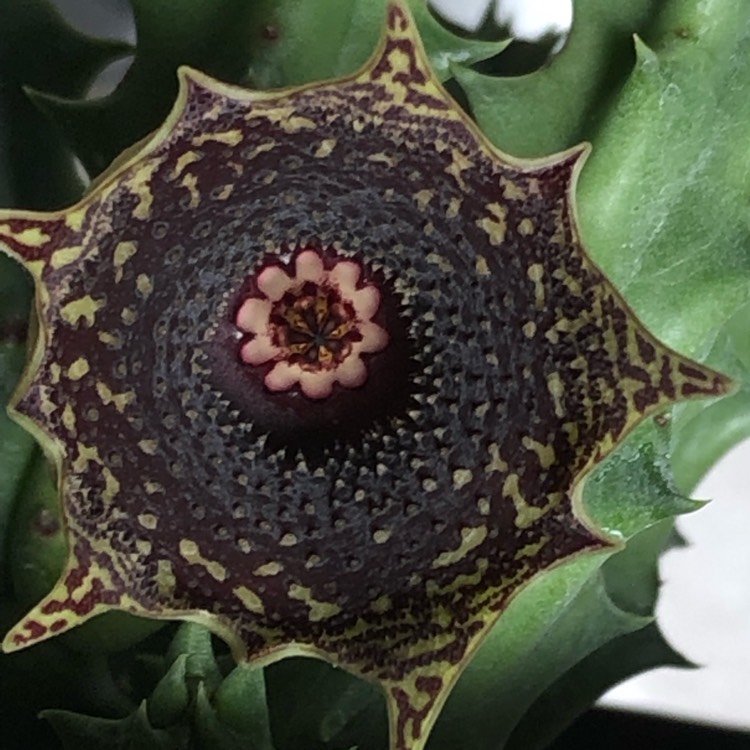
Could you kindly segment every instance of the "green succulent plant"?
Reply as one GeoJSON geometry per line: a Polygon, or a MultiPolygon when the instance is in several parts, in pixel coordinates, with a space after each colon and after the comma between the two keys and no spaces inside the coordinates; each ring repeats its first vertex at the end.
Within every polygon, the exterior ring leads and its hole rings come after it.
{"type": "Polygon", "coordinates": [[[654,620],[658,557],[675,540],[674,517],[701,507],[686,495],[722,452],[748,434],[746,158],[749,10],[742,1],[576,2],[572,32],[563,50],[533,74],[498,75],[508,43],[461,36],[436,19],[421,1],[131,0],[139,36],[135,49],[72,32],[43,0],[7,3],[1,13],[0,176],[0,312],[0,389],[15,421],[0,415],[2,586],[4,725],[15,727],[22,747],[50,741],[50,725],[64,747],[323,749],[543,748],[610,685],[644,668],[685,662],[663,639],[654,620]],[[118,88],[102,99],[81,98],[103,65],[132,52],[133,61],[118,88]],[[93,179],[85,189],[75,159],[93,179]]]}

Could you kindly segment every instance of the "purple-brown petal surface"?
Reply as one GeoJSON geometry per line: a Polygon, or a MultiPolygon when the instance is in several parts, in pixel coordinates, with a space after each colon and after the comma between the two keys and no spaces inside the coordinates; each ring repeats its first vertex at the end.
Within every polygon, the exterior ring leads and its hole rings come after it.
{"type": "MultiPolygon", "coordinates": [[[[229,87],[194,71],[182,70],[180,98],[167,122],[139,151],[114,170],[79,205],[55,215],[0,211],[0,244],[36,277],[39,332],[28,369],[12,409],[41,438],[58,465],[71,557],[58,585],[4,640],[6,651],[35,643],[110,608],[201,621],[227,639],[238,659],[268,661],[297,652],[319,656],[383,685],[388,699],[393,749],[422,748],[437,712],[468,659],[519,587],[560,560],[614,544],[589,526],[573,494],[582,476],[648,414],[679,399],[725,393],[728,380],[668,349],[647,332],[579,245],[571,199],[585,147],[536,162],[513,160],[492,148],[432,76],[408,12],[397,3],[389,6],[386,36],[372,61],[354,78],[270,94],[229,87]],[[356,295],[368,286],[377,289],[371,324],[384,332],[381,346],[361,350],[367,380],[313,400],[292,385],[279,391],[265,385],[273,363],[250,365],[239,355],[249,339],[235,324],[247,298],[263,300],[256,281],[268,267],[288,279],[297,257],[313,248],[327,272],[357,264],[356,295]]],[[[318,299],[299,286],[293,300],[318,299]]]]}

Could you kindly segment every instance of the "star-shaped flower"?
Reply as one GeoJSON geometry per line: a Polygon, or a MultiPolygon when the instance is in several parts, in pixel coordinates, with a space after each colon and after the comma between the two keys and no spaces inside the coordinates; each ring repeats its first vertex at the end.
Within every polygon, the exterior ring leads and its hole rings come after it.
{"type": "Polygon", "coordinates": [[[39,335],[12,409],[57,460],[71,556],[57,587],[5,637],[6,651],[41,641],[109,608],[201,621],[229,642],[237,659],[267,661],[295,652],[317,655],[382,684],[388,701],[393,749],[422,749],[439,708],[468,660],[519,588],[558,561],[614,543],[587,523],[579,505],[580,479],[645,416],[679,399],[726,392],[727,379],[671,351],[651,336],[580,246],[571,202],[585,147],[534,162],[514,160],[493,149],[433,77],[408,12],[398,3],[389,6],[386,35],[373,59],[353,78],[269,94],[229,86],[182,69],[180,98],[166,123],[148,142],[105,177],[80,204],[59,213],[0,212],[0,246],[22,262],[36,278],[39,335]]]}

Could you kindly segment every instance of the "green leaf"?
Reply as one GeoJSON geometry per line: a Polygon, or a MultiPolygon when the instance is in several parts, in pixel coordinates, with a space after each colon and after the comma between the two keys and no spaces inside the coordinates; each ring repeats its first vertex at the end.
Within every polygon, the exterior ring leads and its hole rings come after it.
{"type": "Polygon", "coordinates": [[[188,3],[177,3],[172,0],[132,0],[138,41],[133,62],[115,92],[104,98],[84,101],[39,93],[34,95],[35,102],[57,123],[91,175],[98,175],[124,150],[156,128],[164,119],[172,106],[177,90],[176,70],[181,64],[190,65],[222,80],[237,82],[245,75],[254,41],[252,19],[255,13],[254,3],[243,0],[192,0],[188,3]]]}
{"type": "Polygon", "coordinates": [[[614,555],[603,565],[602,572],[607,592],[611,600],[624,611],[645,617],[653,616],[660,585],[658,570],[658,561],[670,538],[674,524],[673,519],[667,519],[647,528],[629,539],[626,548],[619,553],[614,555]]]}
{"type": "Polygon", "coordinates": [[[712,402],[696,402],[677,405],[673,411],[672,465],[677,484],[685,491],[691,491],[710,467],[733,445],[750,436],[750,324],[750,305],[745,305],[727,321],[717,333],[712,345],[705,358],[706,363],[734,377],[740,386],[738,392],[731,397],[712,402]]]}
{"type": "Polygon", "coordinates": [[[62,96],[80,96],[84,94],[96,73],[116,58],[128,53],[131,49],[126,43],[110,39],[94,39],[79,32],[67,24],[53,4],[45,0],[25,0],[21,3],[15,2],[3,3],[1,19],[3,31],[0,49],[0,69],[27,85],[44,89],[62,96]]]}
{"type": "Polygon", "coordinates": [[[644,627],[651,620],[619,610],[608,596],[603,578],[596,572],[605,555],[588,555],[558,567],[538,577],[514,599],[458,683],[435,727],[430,750],[447,750],[462,747],[480,750],[502,747],[528,708],[548,686],[582,659],[611,639],[644,627]]]}
{"type": "Polygon", "coordinates": [[[71,151],[57,131],[32,104],[25,95],[22,87],[31,87],[64,97],[79,97],[83,95],[96,74],[108,64],[128,51],[128,45],[112,40],[94,40],[79,33],[67,25],[52,5],[44,0],[24,0],[24,2],[4,2],[0,8],[0,68],[2,79],[0,90],[0,205],[42,209],[56,208],[76,200],[82,192],[83,185],[74,168],[71,151]]]}
{"type": "Polygon", "coordinates": [[[185,622],[180,625],[166,655],[167,664],[171,665],[182,655],[186,655],[186,679],[193,683],[193,695],[198,683],[205,683],[211,696],[222,680],[222,676],[216,661],[212,641],[212,636],[209,630],[203,626],[190,622],[185,622]]]}
{"type": "Polygon", "coordinates": [[[320,748],[347,748],[354,744],[361,750],[377,750],[386,746],[388,736],[384,700],[381,691],[375,686],[327,663],[310,658],[292,657],[271,665],[266,670],[268,695],[272,732],[277,750],[297,750],[301,747],[320,748]]]}
{"type": "Polygon", "coordinates": [[[173,740],[167,732],[153,728],[149,723],[144,701],[136,712],[123,719],[103,719],[60,710],[45,710],[39,715],[51,723],[65,750],[173,750],[184,750],[184,748],[173,740]]]}
{"type": "Polygon", "coordinates": [[[469,39],[463,36],[458,36],[441,23],[428,8],[425,0],[408,0],[434,71],[441,81],[445,81],[453,77],[452,65],[468,66],[495,56],[504,50],[510,43],[509,39],[496,40],[469,39]]]}
{"type": "Polygon", "coordinates": [[[696,0],[669,3],[658,31],[653,36],[652,48],[637,42],[638,61],[619,98],[594,141],[594,148],[579,183],[579,210],[584,242],[645,323],[668,343],[689,355],[703,355],[719,328],[750,299],[747,207],[750,196],[750,153],[742,145],[750,134],[750,98],[742,94],[750,85],[750,4],[734,2],[707,5],[696,0]]]}
{"type": "Polygon", "coordinates": [[[148,717],[153,727],[165,729],[179,722],[186,716],[190,706],[191,699],[187,684],[188,677],[187,670],[187,654],[179,654],[174,660],[167,672],[158,683],[148,701],[147,707],[148,717]]]}
{"type": "Polygon", "coordinates": [[[385,0],[318,0],[314,3],[285,0],[262,0],[256,4],[252,25],[255,35],[255,49],[245,77],[251,87],[261,89],[277,88],[337,77],[353,73],[366,62],[377,44],[385,16],[385,0]]]}
{"type": "Polygon", "coordinates": [[[204,684],[199,683],[195,703],[195,717],[194,722],[195,730],[192,740],[196,750],[272,750],[270,743],[262,744],[261,738],[238,732],[221,721],[215,709],[210,702],[204,684]]]}
{"type": "Polygon", "coordinates": [[[258,750],[266,750],[272,748],[270,721],[267,701],[264,669],[244,664],[238,664],[232,672],[225,678],[216,691],[213,702],[216,713],[220,721],[241,734],[252,738],[258,750]]]}
{"type": "Polygon", "coordinates": [[[668,455],[670,447],[670,430],[668,421],[660,426],[656,420],[650,420],[637,428],[625,442],[585,480],[584,494],[587,512],[596,526],[610,534],[627,539],[658,522],[685,513],[691,512],[701,507],[701,503],[688,499],[678,492],[674,486],[668,455]]]}
{"type": "MultiPolygon", "coordinates": [[[[26,338],[27,319],[31,305],[32,293],[32,286],[30,276],[14,261],[3,254],[0,257],[0,345],[4,346],[21,344],[26,338]]],[[[3,382],[8,381],[10,386],[14,385],[14,380],[20,376],[21,367],[11,368],[10,370],[6,368],[0,377],[3,382]]]]}
{"type": "MultiPolygon", "coordinates": [[[[0,471],[0,583],[3,590],[8,582],[6,567],[7,554],[5,550],[8,540],[8,528],[15,498],[30,464],[34,447],[34,439],[11,420],[4,408],[0,408],[0,456],[2,456],[2,471],[0,471]]],[[[25,360],[25,347],[17,343],[8,343],[0,341],[0,405],[5,406],[18,379],[25,360]]]]}
{"type": "Polygon", "coordinates": [[[670,647],[656,625],[652,623],[641,629],[613,639],[579,662],[539,696],[510,736],[506,750],[545,750],[558,735],[571,724],[573,719],[588,709],[607,690],[623,680],[642,672],[661,666],[685,667],[690,666],[683,657],[670,647]]]}
{"type": "Polygon", "coordinates": [[[67,556],[67,546],[60,517],[58,494],[52,478],[51,467],[39,450],[33,452],[33,457],[25,473],[23,481],[17,489],[18,500],[10,525],[8,548],[9,571],[17,600],[26,608],[38,602],[53,586],[58,580],[67,556]]]}
{"type": "MultiPolygon", "coordinates": [[[[264,89],[303,84],[313,81],[343,76],[355,72],[371,56],[379,39],[385,14],[385,0],[318,0],[314,3],[264,1],[256,5],[257,12],[253,27],[260,29],[258,45],[248,72],[248,82],[252,87],[264,89]],[[298,53],[300,49],[306,49],[304,57],[298,53]]],[[[429,10],[424,0],[408,0],[436,74],[442,81],[451,77],[450,65],[454,63],[471,64],[498,54],[509,42],[476,40],[459,37],[442,25],[429,10]]]]}
{"type": "Polygon", "coordinates": [[[217,689],[213,686],[219,679],[211,645],[211,633],[201,626],[189,624],[180,627],[167,652],[165,662],[171,666],[159,681],[147,701],[142,702],[137,710],[120,719],[108,720],[67,711],[47,711],[42,715],[51,720],[65,747],[79,746],[93,750],[106,750],[113,745],[117,748],[164,748],[204,750],[273,750],[266,705],[262,670],[239,665],[217,689]]]}
{"type": "Polygon", "coordinates": [[[542,157],[570,147],[590,136],[601,113],[621,84],[633,63],[632,34],[646,25],[661,4],[658,0],[633,0],[623,3],[603,3],[599,0],[576,0],[572,30],[561,52],[545,67],[527,75],[515,77],[493,77],[454,63],[452,70],[468,99],[471,111],[484,133],[500,148],[516,157],[542,157]]]}

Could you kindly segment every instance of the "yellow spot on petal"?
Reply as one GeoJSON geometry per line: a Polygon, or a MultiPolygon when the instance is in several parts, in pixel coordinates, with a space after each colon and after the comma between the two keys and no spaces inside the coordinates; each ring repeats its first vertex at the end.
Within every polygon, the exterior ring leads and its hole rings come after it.
{"type": "Polygon", "coordinates": [[[334,138],[329,138],[321,141],[319,145],[314,154],[315,158],[324,158],[330,155],[334,148],[338,140],[334,138]]]}
{"type": "Polygon", "coordinates": [[[72,467],[75,472],[80,473],[84,471],[88,468],[89,463],[102,464],[97,448],[88,446],[80,442],[77,442],[78,457],[72,462],[72,467]]]}
{"type": "Polygon", "coordinates": [[[174,180],[178,178],[183,172],[187,166],[201,159],[202,155],[195,151],[188,151],[181,154],[176,161],[175,166],[171,174],[171,179],[174,180]]]}
{"type": "Polygon", "coordinates": [[[120,242],[115,248],[113,256],[113,265],[115,269],[115,281],[119,283],[123,276],[123,267],[128,260],[137,252],[137,245],[132,242],[120,242]]]}
{"type": "Polygon", "coordinates": [[[288,547],[296,545],[298,542],[297,536],[292,533],[285,533],[282,537],[278,543],[282,546],[288,547]]]}
{"type": "Polygon", "coordinates": [[[83,246],[81,245],[76,246],[64,247],[54,251],[50,259],[50,264],[53,269],[58,269],[70,264],[77,260],[83,254],[83,246]]]}
{"type": "Polygon", "coordinates": [[[31,248],[37,248],[43,246],[50,240],[50,236],[43,231],[40,227],[28,227],[19,232],[13,232],[9,224],[4,224],[0,226],[0,236],[5,236],[19,243],[31,248]]]}
{"type": "Polygon", "coordinates": [[[390,71],[391,75],[403,72],[408,72],[411,61],[411,57],[407,54],[398,48],[394,48],[389,54],[388,58],[390,65],[390,71]]]}
{"type": "Polygon", "coordinates": [[[245,586],[238,586],[233,589],[234,595],[240,600],[247,610],[259,614],[265,614],[265,608],[263,602],[257,594],[249,589],[245,586]]]}
{"type": "Polygon", "coordinates": [[[272,561],[260,566],[253,571],[254,575],[263,577],[268,576],[274,576],[283,571],[283,566],[279,563],[275,561],[272,561]]]}
{"type": "Polygon", "coordinates": [[[138,552],[141,556],[145,556],[150,554],[152,550],[152,545],[150,541],[142,539],[136,539],[136,548],[138,552]]]}
{"type": "Polygon", "coordinates": [[[467,469],[458,469],[453,472],[453,486],[454,490],[459,490],[467,484],[471,482],[473,478],[473,474],[471,470],[467,469]]]}
{"type": "Polygon", "coordinates": [[[240,537],[236,539],[237,546],[241,551],[246,554],[252,550],[252,546],[249,540],[243,537],[240,537]]]}
{"type": "Polygon", "coordinates": [[[506,222],[507,210],[503,205],[496,203],[491,203],[487,205],[487,209],[490,215],[476,221],[476,224],[487,233],[490,243],[494,246],[500,245],[504,242],[506,234],[507,226],[506,222]]]}
{"type": "Polygon", "coordinates": [[[145,439],[138,442],[138,446],[140,450],[149,455],[155,455],[158,447],[158,441],[151,439],[145,439]]]}
{"type": "Polygon", "coordinates": [[[75,414],[70,404],[66,404],[63,410],[61,419],[66,429],[70,432],[74,432],[76,427],[76,419],[75,414]]]}
{"type": "Polygon", "coordinates": [[[225,200],[230,197],[235,187],[231,184],[225,184],[222,188],[218,193],[215,193],[215,198],[218,200],[225,200]]]}
{"type": "Polygon", "coordinates": [[[99,340],[110,348],[116,349],[121,347],[122,343],[119,337],[105,331],[100,331],[97,333],[97,337],[99,340]]]}
{"type": "Polygon", "coordinates": [[[143,514],[139,514],[137,517],[139,524],[145,528],[150,530],[154,530],[158,524],[158,518],[154,515],[150,513],[145,513],[143,514]]]}
{"type": "Polygon", "coordinates": [[[373,534],[373,539],[376,544],[381,544],[386,543],[390,539],[392,534],[391,530],[383,529],[377,529],[373,534]]]}
{"type": "Polygon", "coordinates": [[[486,537],[488,531],[486,526],[482,525],[477,527],[465,527],[461,529],[461,541],[458,547],[455,549],[443,552],[433,561],[432,567],[437,568],[451,565],[461,560],[471,551],[483,543],[486,537]]]}
{"type": "Polygon", "coordinates": [[[377,153],[368,155],[366,160],[376,163],[385,163],[389,168],[394,169],[399,163],[400,159],[397,155],[384,152],[377,152],[377,153]]]}
{"type": "Polygon", "coordinates": [[[513,473],[508,476],[504,483],[502,492],[504,496],[510,497],[514,504],[516,509],[515,525],[521,529],[527,528],[540,518],[544,513],[546,509],[535,506],[529,505],[521,493],[519,487],[519,478],[517,474],[513,473]]]}
{"type": "Polygon", "coordinates": [[[70,380],[77,381],[86,375],[91,370],[88,362],[84,357],[80,357],[68,367],[67,375],[70,380]]]}
{"type": "Polygon", "coordinates": [[[458,197],[452,197],[449,202],[448,208],[446,212],[446,218],[451,219],[456,217],[459,213],[461,207],[462,199],[458,197]]]}
{"type": "Polygon", "coordinates": [[[547,383],[548,389],[554,400],[555,410],[555,415],[558,417],[563,417],[565,413],[562,400],[565,392],[565,386],[558,372],[556,371],[547,376],[547,383]]]}
{"type": "Polygon", "coordinates": [[[478,255],[475,262],[475,268],[477,275],[482,276],[489,276],[491,272],[486,258],[482,255],[478,255]]]}
{"type": "Polygon", "coordinates": [[[149,217],[153,198],[150,185],[150,181],[158,168],[167,157],[166,155],[161,157],[155,158],[143,165],[138,170],[126,184],[126,187],[138,198],[138,202],[131,213],[133,217],[140,220],[145,220],[149,217]]]}
{"type": "Polygon", "coordinates": [[[74,231],[80,231],[83,225],[83,222],[87,213],[87,208],[81,208],[76,211],[72,211],[65,216],[65,222],[66,226],[74,231]]]}
{"type": "Polygon", "coordinates": [[[273,140],[267,140],[251,148],[244,149],[242,153],[242,158],[248,161],[255,159],[258,155],[272,151],[278,143],[273,140]]]}
{"type": "Polygon", "coordinates": [[[121,485],[117,479],[107,467],[103,467],[102,471],[105,481],[105,488],[102,494],[102,498],[107,502],[111,502],[116,496],[119,493],[121,485]]]}
{"type": "Polygon", "coordinates": [[[488,450],[491,459],[484,469],[485,473],[489,473],[498,472],[502,473],[508,470],[508,464],[501,458],[498,444],[493,442],[489,445],[488,450]]]}
{"type": "Polygon", "coordinates": [[[189,564],[202,566],[216,581],[223,582],[227,576],[227,571],[225,567],[216,561],[209,560],[202,555],[198,546],[193,540],[187,539],[180,539],[179,550],[180,554],[189,564]]]}
{"type": "Polygon", "coordinates": [[[98,381],[96,385],[96,391],[105,406],[113,404],[119,413],[123,413],[126,406],[135,401],[135,395],[132,391],[115,394],[110,389],[105,383],[98,381]]]}
{"type": "Polygon", "coordinates": [[[462,172],[470,169],[474,166],[474,162],[470,159],[458,149],[452,148],[451,151],[452,159],[450,165],[443,170],[455,179],[462,191],[466,191],[467,187],[465,182],[462,177],[462,172]]]}
{"type": "Polygon", "coordinates": [[[141,296],[145,298],[149,296],[153,291],[153,284],[151,279],[148,275],[144,274],[139,274],[136,280],[136,287],[141,296]]]}
{"type": "Polygon", "coordinates": [[[528,436],[522,437],[522,443],[525,448],[536,453],[539,459],[540,464],[543,469],[547,469],[553,465],[556,459],[554,448],[551,444],[544,444],[537,441],[528,436]]]}
{"type": "Polygon", "coordinates": [[[312,596],[312,591],[308,588],[295,583],[289,587],[288,594],[290,598],[305,603],[309,608],[309,618],[311,622],[317,622],[328,619],[341,611],[341,607],[336,603],[317,600],[312,596]]]}
{"type": "Polygon", "coordinates": [[[370,605],[370,609],[377,614],[384,614],[392,608],[392,601],[388,595],[383,595],[373,601],[370,605]]]}
{"type": "Polygon", "coordinates": [[[71,325],[76,325],[82,317],[86,322],[86,326],[91,327],[94,323],[97,312],[105,306],[105,302],[92,298],[89,294],[83,297],[70,302],[63,306],[60,311],[61,316],[64,321],[71,325]]]}
{"type": "Polygon", "coordinates": [[[424,257],[428,262],[436,266],[445,273],[454,273],[454,268],[448,259],[441,254],[436,252],[431,252],[424,257]]]}
{"type": "Polygon", "coordinates": [[[167,560],[158,560],[157,567],[157,571],[155,579],[159,593],[163,596],[170,596],[173,592],[176,585],[176,580],[171,563],[167,560]]]}
{"type": "Polygon", "coordinates": [[[514,557],[515,560],[520,560],[524,558],[531,558],[536,557],[542,548],[550,541],[550,537],[543,537],[537,542],[528,544],[518,550],[514,557]]]}
{"type": "Polygon", "coordinates": [[[191,173],[187,173],[181,181],[181,185],[187,189],[190,195],[189,208],[195,208],[200,204],[201,196],[200,192],[197,188],[197,177],[191,173]]]}
{"type": "Polygon", "coordinates": [[[127,325],[132,325],[138,318],[138,313],[136,309],[132,307],[126,307],[122,309],[120,316],[123,322],[127,325]]]}
{"type": "Polygon", "coordinates": [[[424,211],[434,196],[434,191],[427,189],[423,189],[414,194],[414,198],[420,211],[424,211]]]}
{"type": "Polygon", "coordinates": [[[517,232],[523,236],[528,236],[533,234],[535,230],[533,221],[527,217],[520,221],[517,227],[517,232]]]}
{"type": "Polygon", "coordinates": [[[530,265],[527,271],[528,278],[534,283],[535,289],[535,303],[537,308],[541,309],[545,307],[545,289],[542,280],[544,276],[544,269],[542,265],[538,263],[530,265]]]}
{"type": "Polygon", "coordinates": [[[217,142],[232,146],[238,145],[243,139],[243,134],[241,130],[237,129],[215,133],[210,132],[201,134],[192,138],[192,143],[196,146],[200,146],[210,141],[217,142]]]}
{"type": "Polygon", "coordinates": [[[527,196],[525,191],[518,185],[514,182],[504,177],[500,179],[500,185],[503,189],[503,194],[506,199],[511,200],[525,200],[527,196]]]}

